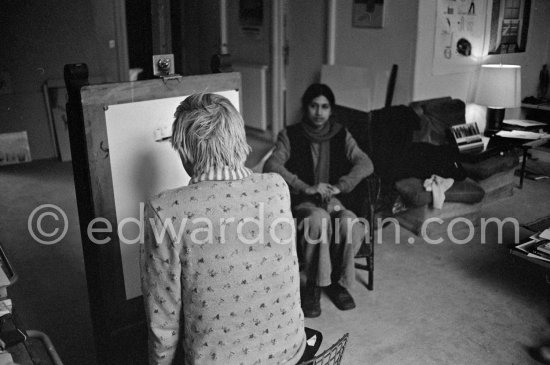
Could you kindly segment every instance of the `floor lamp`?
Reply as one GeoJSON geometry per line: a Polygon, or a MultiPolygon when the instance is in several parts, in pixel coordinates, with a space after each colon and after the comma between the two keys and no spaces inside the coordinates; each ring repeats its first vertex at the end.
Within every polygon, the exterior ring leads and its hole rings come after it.
{"type": "Polygon", "coordinates": [[[487,64],[489,65],[482,65],[478,82],[475,103],[487,106],[487,122],[485,132],[485,136],[492,136],[502,128],[502,124],[505,112],[505,108],[515,108],[521,106],[521,66],[517,65],[487,64]]]}

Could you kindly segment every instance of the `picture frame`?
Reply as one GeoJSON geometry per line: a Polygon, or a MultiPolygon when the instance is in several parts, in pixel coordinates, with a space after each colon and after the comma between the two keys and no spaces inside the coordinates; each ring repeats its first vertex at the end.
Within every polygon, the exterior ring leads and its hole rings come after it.
{"type": "Polygon", "coordinates": [[[527,41],[531,7],[531,0],[492,0],[489,14],[488,41],[488,54],[501,54],[525,52],[527,41]]]}
{"type": "Polygon", "coordinates": [[[383,28],[384,24],[384,11],[385,5],[384,0],[353,0],[352,11],[352,26],[356,28],[383,28]]]}
{"type": "Polygon", "coordinates": [[[239,24],[240,28],[243,33],[256,38],[260,36],[262,29],[264,25],[264,5],[263,0],[239,0],[239,24]]]}
{"type": "Polygon", "coordinates": [[[63,80],[47,80],[43,86],[43,90],[51,134],[54,136],[55,151],[58,158],[62,161],[71,161],[71,157],[68,122],[66,113],[67,93],[63,80]]]}

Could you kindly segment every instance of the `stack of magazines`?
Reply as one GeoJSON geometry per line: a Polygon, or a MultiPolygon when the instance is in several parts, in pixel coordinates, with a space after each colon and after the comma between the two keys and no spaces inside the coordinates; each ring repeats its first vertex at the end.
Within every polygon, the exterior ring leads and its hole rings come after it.
{"type": "Polygon", "coordinates": [[[450,131],[453,138],[455,142],[458,147],[460,153],[478,153],[484,151],[484,145],[483,140],[478,127],[476,123],[467,123],[456,125],[451,127],[450,131]]]}
{"type": "Polygon", "coordinates": [[[529,237],[527,241],[521,244],[516,246],[515,248],[527,254],[527,256],[540,259],[546,261],[550,262],[550,227],[529,237]]]}

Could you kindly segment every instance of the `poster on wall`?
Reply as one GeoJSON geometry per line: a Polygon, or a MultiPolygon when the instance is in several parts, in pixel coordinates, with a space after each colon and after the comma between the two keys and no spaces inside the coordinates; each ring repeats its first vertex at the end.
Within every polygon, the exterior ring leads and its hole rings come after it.
{"type": "Polygon", "coordinates": [[[491,0],[489,37],[488,54],[499,54],[524,52],[526,47],[530,16],[531,0],[491,0]]]}
{"type": "Polygon", "coordinates": [[[468,72],[477,66],[483,53],[483,49],[485,38],[485,31],[487,4],[487,0],[438,0],[435,30],[433,69],[433,75],[440,75],[454,73],[468,72]]]}
{"type": "Polygon", "coordinates": [[[354,0],[353,4],[352,23],[352,27],[363,28],[382,28],[384,24],[384,0],[354,0]]]}
{"type": "Polygon", "coordinates": [[[263,6],[263,0],[239,0],[239,22],[241,30],[243,33],[256,38],[260,36],[261,30],[263,26],[264,19],[263,6]]]}

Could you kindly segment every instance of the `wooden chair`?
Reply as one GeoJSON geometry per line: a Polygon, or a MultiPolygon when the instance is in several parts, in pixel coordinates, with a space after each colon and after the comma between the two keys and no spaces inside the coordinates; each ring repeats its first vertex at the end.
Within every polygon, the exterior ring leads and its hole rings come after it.
{"type": "Polygon", "coordinates": [[[377,209],[377,203],[379,198],[381,185],[379,177],[373,173],[372,175],[363,180],[363,182],[358,186],[360,195],[361,207],[355,211],[358,216],[366,219],[369,224],[369,229],[367,238],[362,244],[355,258],[358,259],[365,259],[365,263],[355,262],[355,268],[368,271],[368,280],[366,286],[368,290],[373,290],[374,258],[375,235],[376,225],[375,216],[377,209]]]}
{"type": "Polygon", "coordinates": [[[375,217],[377,210],[377,204],[380,193],[380,179],[376,174],[372,174],[359,183],[357,187],[352,192],[341,198],[342,202],[346,208],[352,211],[360,218],[367,220],[368,224],[368,234],[361,246],[355,258],[358,259],[365,259],[365,263],[359,262],[355,262],[355,268],[368,271],[368,279],[366,286],[368,290],[373,290],[374,254],[374,249],[376,224],[375,217]]]}
{"type": "MultiPolygon", "coordinates": [[[[342,203],[359,217],[366,219],[369,223],[369,229],[367,238],[362,244],[355,258],[358,259],[365,259],[365,263],[355,262],[355,268],[368,271],[368,281],[366,285],[368,290],[373,290],[374,254],[375,233],[376,226],[375,215],[378,209],[377,208],[379,201],[381,186],[380,178],[376,174],[372,174],[363,180],[349,195],[342,203]]],[[[259,173],[263,171],[263,166],[273,151],[273,147],[251,170],[259,173]]]]}

